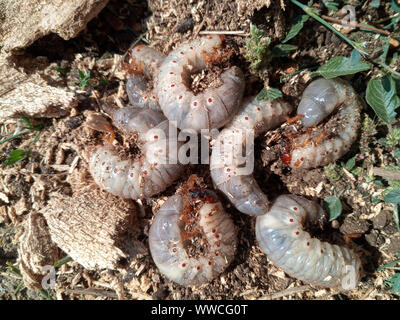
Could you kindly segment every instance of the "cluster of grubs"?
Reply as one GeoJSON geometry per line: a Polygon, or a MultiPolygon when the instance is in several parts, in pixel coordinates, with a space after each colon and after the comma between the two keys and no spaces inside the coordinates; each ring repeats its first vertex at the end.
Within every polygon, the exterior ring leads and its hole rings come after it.
{"type": "MultiPolygon", "coordinates": [[[[90,171],[96,183],[102,188],[115,195],[136,200],[150,197],[163,191],[180,177],[184,166],[176,159],[170,159],[171,155],[166,149],[180,146],[179,142],[171,145],[167,128],[172,124],[181,130],[190,129],[200,133],[202,129],[223,129],[213,142],[210,164],[211,177],[216,189],[220,190],[240,212],[257,216],[256,236],[262,250],[267,254],[271,261],[290,275],[311,284],[342,289],[353,289],[360,279],[361,269],[360,260],[352,250],[315,239],[304,230],[304,226],[314,222],[325,214],[317,203],[298,196],[282,195],[270,203],[251,172],[244,171],[239,160],[248,142],[245,137],[237,139],[235,133],[250,129],[255,136],[278,126],[286,120],[290,123],[299,120],[305,129],[294,137],[286,137],[286,148],[281,157],[282,161],[292,168],[313,168],[325,165],[338,159],[346,153],[356,138],[360,123],[360,112],[363,102],[348,83],[340,79],[318,79],[310,83],[304,92],[295,117],[289,118],[293,107],[281,99],[270,101],[250,97],[243,99],[245,80],[242,71],[236,66],[227,68],[219,74],[221,84],[217,87],[210,87],[196,94],[191,90],[190,83],[191,75],[210,68],[221,60],[224,54],[224,38],[220,36],[206,36],[180,46],[166,56],[150,47],[139,45],[131,50],[126,66],[130,72],[126,87],[131,106],[107,111],[114,125],[125,135],[135,134],[141,154],[131,158],[123,158],[111,144],[97,146],[92,152],[89,165],[90,171]],[[314,127],[334,112],[339,113],[343,121],[335,132],[315,131],[314,127]],[[234,160],[228,163],[227,158],[234,160]]],[[[160,271],[170,279],[184,286],[197,285],[210,281],[224,271],[234,258],[237,242],[235,226],[214,192],[192,183],[194,187],[186,189],[167,199],[155,216],[149,234],[150,250],[154,261],[160,271]],[[193,238],[199,238],[197,251],[193,253],[188,242],[193,238]]]]}

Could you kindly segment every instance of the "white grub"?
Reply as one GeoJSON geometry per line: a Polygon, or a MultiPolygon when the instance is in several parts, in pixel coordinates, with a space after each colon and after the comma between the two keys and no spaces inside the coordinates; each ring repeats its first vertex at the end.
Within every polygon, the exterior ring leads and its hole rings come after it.
{"type": "Polygon", "coordinates": [[[269,212],[256,218],[256,237],[261,248],[275,265],[281,268],[290,276],[316,286],[337,288],[341,290],[349,290],[356,287],[361,277],[361,261],[353,251],[345,247],[330,244],[311,237],[309,233],[303,230],[304,225],[317,224],[324,214],[323,210],[317,203],[298,196],[290,195],[281,195],[275,201],[269,212]]]}
{"type": "Polygon", "coordinates": [[[130,102],[134,107],[148,108],[156,110],[160,110],[160,108],[155,90],[149,83],[154,80],[154,75],[158,73],[160,65],[166,56],[152,48],[142,45],[137,45],[130,52],[128,63],[128,67],[130,74],[126,84],[126,91],[130,102]]]}
{"type": "Polygon", "coordinates": [[[167,200],[161,207],[154,219],[149,232],[149,242],[151,254],[155,263],[160,271],[171,280],[181,285],[186,286],[198,285],[210,281],[222,273],[233,260],[237,244],[237,237],[235,227],[231,218],[225,211],[219,201],[211,202],[202,200],[203,202],[198,210],[199,218],[197,224],[208,244],[200,256],[189,256],[182,234],[184,223],[181,219],[182,211],[184,207],[181,195],[174,195],[167,200]]]}
{"type": "Polygon", "coordinates": [[[342,106],[338,112],[343,120],[337,132],[330,132],[326,133],[329,137],[323,138],[321,142],[311,141],[307,143],[305,141],[311,137],[306,133],[295,139],[293,148],[290,155],[290,167],[295,168],[313,168],[326,165],[337,160],[347,153],[357,137],[360,124],[360,113],[363,103],[350,84],[340,79],[325,79],[321,78],[312,82],[305,90],[297,111],[298,115],[304,116],[301,119],[305,127],[310,127],[315,126],[339,107],[342,106]]]}
{"type": "Polygon", "coordinates": [[[220,78],[223,84],[215,88],[209,87],[202,92],[196,95],[190,88],[190,76],[207,68],[215,62],[222,58],[222,54],[221,50],[223,43],[223,37],[217,35],[211,36],[202,37],[179,47],[168,55],[163,62],[160,68],[156,81],[156,90],[161,108],[168,119],[177,122],[177,127],[181,129],[192,129],[199,132],[203,129],[208,129],[219,128],[223,126],[232,118],[240,104],[245,85],[243,73],[238,67],[232,67],[222,72],[220,78]]]}
{"type": "Polygon", "coordinates": [[[271,102],[264,100],[259,101],[253,97],[245,101],[241,110],[218,136],[214,144],[210,162],[211,177],[215,186],[224,193],[236,208],[242,212],[251,215],[260,215],[265,213],[268,208],[268,201],[267,197],[261,190],[248,166],[252,166],[254,161],[254,149],[252,145],[246,145],[246,141],[252,143],[252,139],[249,140],[250,135],[257,136],[262,132],[273,128],[283,122],[291,110],[291,106],[287,103],[281,100],[275,100],[271,102]],[[242,153],[245,153],[247,164],[243,168],[243,157],[242,153]]]}
{"type": "MultiPolygon", "coordinates": [[[[162,113],[154,110],[129,107],[109,110],[110,115],[113,120],[113,124],[125,134],[137,135],[141,154],[133,158],[127,157],[124,159],[112,145],[97,146],[91,153],[89,164],[89,169],[96,183],[103,189],[114,195],[120,196],[124,198],[139,199],[150,197],[163,191],[175,181],[181,174],[183,169],[183,165],[177,163],[177,159],[173,158],[177,153],[170,141],[169,136],[169,123],[162,113]]],[[[181,145],[178,141],[177,146],[181,145]]]]}

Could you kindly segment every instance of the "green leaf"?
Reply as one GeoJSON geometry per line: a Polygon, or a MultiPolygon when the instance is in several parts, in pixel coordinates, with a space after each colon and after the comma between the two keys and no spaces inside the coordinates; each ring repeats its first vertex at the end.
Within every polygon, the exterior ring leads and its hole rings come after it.
{"type": "Polygon", "coordinates": [[[81,82],[79,84],[80,87],[85,88],[86,86],[90,86],[90,81],[89,83],[90,75],[90,70],[85,76],[84,73],[79,69],[78,68],[78,72],[80,79],[81,77],[81,82]]]}
{"type": "Polygon", "coordinates": [[[389,203],[398,204],[400,203],[400,189],[394,189],[384,196],[384,201],[389,203]]]}
{"type": "Polygon", "coordinates": [[[291,29],[289,31],[286,37],[282,42],[283,43],[285,43],[296,36],[300,31],[303,27],[305,22],[309,19],[309,16],[307,15],[302,15],[298,16],[293,20],[291,29]]]}
{"type": "Polygon", "coordinates": [[[67,73],[66,69],[60,67],[59,66],[56,70],[63,75],[66,75],[67,73]]]}
{"type": "Polygon", "coordinates": [[[73,260],[72,257],[68,256],[67,256],[63,258],[54,263],[54,268],[57,268],[63,265],[64,264],[69,262],[73,260]]]}
{"type": "Polygon", "coordinates": [[[399,262],[400,264],[400,260],[396,260],[396,261],[391,262],[383,265],[377,268],[377,271],[391,267],[397,265],[399,262]]]}
{"type": "Polygon", "coordinates": [[[400,6],[395,2],[397,1],[393,0],[391,2],[391,9],[397,13],[400,13],[400,6]]]}
{"type": "Polygon", "coordinates": [[[328,196],[324,201],[324,206],[325,210],[329,213],[330,219],[329,217],[329,221],[333,221],[335,219],[339,217],[342,211],[342,206],[341,202],[339,198],[335,196],[328,196]]]}
{"type": "Polygon", "coordinates": [[[374,8],[379,8],[380,4],[380,0],[372,0],[371,3],[371,7],[374,8]]]}
{"type": "Polygon", "coordinates": [[[4,161],[4,165],[6,166],[11,165],[19,161],[21,161],[29,157],[29,152],[19,149],[16,149],[10,152],[10,156],[4,161]]]}
{"type": "Polygon", "coordinates": [[[344,168],[348,170],[349,171],[350,171],[354,168],[356,163],[355,159],[356,159],[358,155],[355,155],[355,156],[349,159],[344,166],[344,168]]]}
{"type": "Polygon", "coordinates": [[[400,292],[400,273],[396,273],[391,276],[390,281],[392,284],[392,291],[395,292],[400,292]]]}
{"type": "Polygon", "coordinates": [[[332,58],[323,65],[316,71],[312,73],[313,76],[318,75],[322,76],[327,79],[329,79],[345,75],[354,74],[359,72],[368,70],[370,69],[370,65],[361,61],[361,57],[359,53],[355,50],[354,50],[349,58],[345,57],[340,57],[342,56],[332,58]]]}
{"type": "Polygon", "coordinates": [[[272,88],[271,87],[267,90],[266,88],[263,88],[257,96],[256,99],[257,101],[264,100],[272,101],[283,96],[282,92],[278,89],[272,88]]]}
{"type": "Polygon", "coordinates": [[[333,1],[331,1],[323,0],[323,2],[325,6],[326,7],[331,10],[335,11],[339,10],[338,9],[339,4],[333,1]]]}
{"type": "Polygon", "coordinates": [[[272,56],[277,57],[281,57],[286,56],[292,51],[297,49],[298,47],[298,46],[287,44],[279,44],[274,47],[273,48],[271,51],[272,56]]]}
{"type": "Polygon", "coordinates": [[[27,129],[32,129],[33,127],[33,126],[30,120],[26,117],[21,117],[21,120],[25,122],[27,126],[27,129]]]}
{"type": "Polygon", "coordinates": [[[400,106],[400,100],[396,93],[395,82],[390,76],[386,75],[385,77],[381,78],[374,78],[369,81],[366,92],[366,99],[368,103],[373,109],[380,119],[390,126],[392,121],[396,116],[395,109],[400,106]]]}

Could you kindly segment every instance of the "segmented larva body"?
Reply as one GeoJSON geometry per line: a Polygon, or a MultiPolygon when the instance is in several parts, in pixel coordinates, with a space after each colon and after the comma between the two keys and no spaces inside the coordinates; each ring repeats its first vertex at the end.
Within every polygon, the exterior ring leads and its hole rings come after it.
{"type": "Polygon", "coordinates": [[[253,144],[253,138],[262,132],[272,128],[283,122],[291,110],[291,106],[287,103],[281,100],[275,100],[271,102],[265,100],[259,101],[255,98],[251,98],[244,103],[241,111],[233,118],[231,122],[219,135],[214,143],[210,163],[211,176],[215,186],[224,193],[238,210],[249,215],[260,215],[265,213],[268,208],[268,201],[267,197],[261,190],[252,174],[254,158],[254,146],[249,144],[253,144]],[[247,165],[243,164],[244,159],[247,160],[247,165]],[[245,159],[242,154],[246,150],[245,159]],[[248,165],[251,165],[250,171],[248,165]]]}
{"type": "Polygon", "coordinates": [[[223,40],[220,36],[203,37],[181,46],[169,54],[162,63],[156,82],[156,89],[160,105],[163,112],[170,121],[176,121],[179,129],[195,129],[198,133],[202,129],[209,129],[221,127],[227,123],[235,113],[240,104],[245,85],[243,73],[238,67],[232,67],[222,72],[220,76],[223,84],[216,88],[208,88],[196,95],[190,90],[190,75],[205,69],[222,58],[220,50],[222,48],[223,40]]]}
{"type": "Polygon", "coordinates": [[[182,234],[184,223],[181,219],[182,210],[184,210],[183,200],[181,195],[174,195],[167,200],[160,208],[152,223],[149,234],[149,242],[151,254],[155,263],[161,272],[174,282],[185,286],[198,285],[210,281],[222,273],[231,262],[233,260],[237,244],[237,236],[235,227],[232,220],[223,208],[221,203],[217,200],[212,203],[204,200],[198,212],[199,216],[198,222],[198,226],[207,243],[201,255],[196,257],[190,256],[186,247],[182,234]]]}
{"type": "Polygon", "coordinates": [[[149,81],[153,80],[154,75],[158,73],[160,65],[165,58],[165,55],[152,48],[142,45],[137,45],[130,52],[128,63],[130,74],[126,84],[126,90],[131,104],[136,107],[147,108],[157,110],[161,110],[158,101],[154,88],[150,85],[149,81]]]}
{"type": "Polygon", "coordinates": [[[342,106],[339,113],[341,124],[339,129],[335,132],[327,132],[307,133],[295,139],[293,148],[290,155],[290,166],[293,168],[313,168],[325,165],[335,161],[348,152],[352,144],[356,140],[360,124],[360,114],[363,104],[362,100],[348,83],[338,78],[329,80],[321,78],[314,81],[305,89],[297,111],[298,115],[302,115],[302,121],[305,127],[310,127],[315,126],[339,107],[342,106]]]}
{"type": "Polygon", "coordinates": [[[256,237],[261,248],[273,263],[284,270],[288,275],[317,286],[330,287],[348,290],[355,288],[361,277],[361,261],[353,251],[347,248],[327,243],[311,237],[309,233],[303,230],[304,224],[316,224],[323,214],[323,210],[317,203],[298,196],[290,195],[282,195],[277,198],[268,213],[257,217],[256,226],[256,237]]]}
{"type": "MultiPolygon", "coordinates": [[[[183,170],[183,166],[177,163],[177,159],[171,159],[169,151],[173,147],[169,142],[169,123],[161,112],[147,109],[127,107],[113,111],[111,115],[114,125],[126,134],[136,134],[138,138],[138,144],[141,150],[141,154],[134,158],[127,157],[123,159],[117,149],[110,145],[99,146],[94,149],[91,155],[89,163],[89,169],[96,183],[103,189],[115,195],[125,198],[139,199],[152,196],[163,191],[175,181],[179,177],[183,170]]],[[[170,154],[175,155],[176,151],[170,154]]]]}

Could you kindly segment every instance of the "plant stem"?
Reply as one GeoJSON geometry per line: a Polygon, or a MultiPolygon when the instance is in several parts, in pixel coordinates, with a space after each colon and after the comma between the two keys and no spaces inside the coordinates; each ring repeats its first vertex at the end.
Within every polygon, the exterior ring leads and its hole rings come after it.
{"type": "Polygon", "coordinates": [[[394,70],[389,66],[383,62],[378,61],[371,58],[369,54],[362,50],[360,47],[347,37],[319,16],[317,15],[313,9],[303,4],[296,0],[289,0],[294,4],[301,8],[304,12],[322,24],[341,38],[350,45],[361,54],[364,58],[372,63],[376,64],[380,66],[392,74],[397,78],[400,78],[400,73],[394,70]]]}
{"type": "Polygon", "coordinates": [[[291,2],[298,6],[307,14],[322,24],[327,28],[336,34],[346,42],[356,49],[359,53],[363,55],[367,55],[367,53],[363,51],[355,45],[353,41],[352,41],[344,35],[338,30],[328,23],[323,19],[315,13],[313,9],[303,4],[296,0],[291,0],[291,2]]]}
{"type": "Polygon", "coordinates": [[[27,129],[19,133],[5,139],[0,141],[0,145],[6,142],[17,138],[23,135],[24,135],[30,131],[30,129],[27,129]]]}

